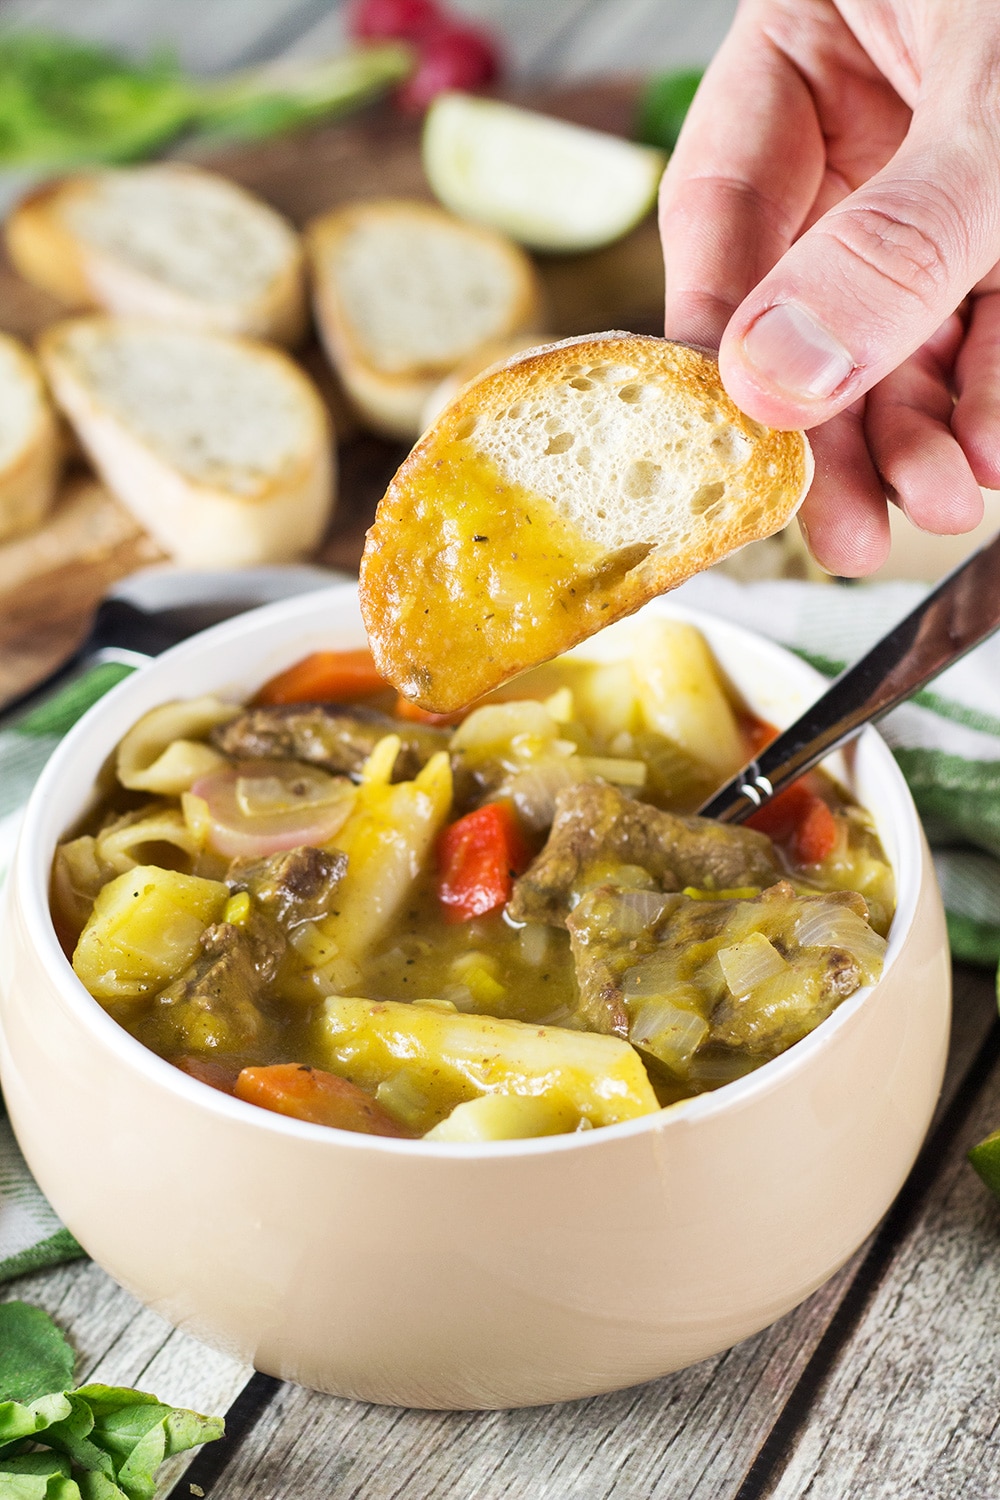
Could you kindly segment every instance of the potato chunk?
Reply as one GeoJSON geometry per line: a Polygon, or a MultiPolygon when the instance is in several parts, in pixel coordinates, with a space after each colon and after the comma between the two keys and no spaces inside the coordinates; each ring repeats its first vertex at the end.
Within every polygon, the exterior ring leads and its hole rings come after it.
{"type": "Polygon", "coordinates": [[[136,866],[105,885],[98,895],[73,955],[73,969],[92,995],[99,999],[132,999],[158,991],[188,967],[195,958],[204,928],[220,919],[230,893],[222,883],[152,866],[136,866]]]}
{"type": "Polygon", "coordinates": [[[375,1002],[358,998],[330,997],[317,1024],[316,1048],[323,1065],[371,1092],[401,1072],[427,1102],[414,1126],[422,1133],[440,1122],[459,1104],[491,1093],[544,1098],[572,1129],[582,1120],[599,1127],[653,1112],[659,1105],[639,1056],[628,1043],[610,1036],[460,1013],[435,1002],[375,1002]]]}

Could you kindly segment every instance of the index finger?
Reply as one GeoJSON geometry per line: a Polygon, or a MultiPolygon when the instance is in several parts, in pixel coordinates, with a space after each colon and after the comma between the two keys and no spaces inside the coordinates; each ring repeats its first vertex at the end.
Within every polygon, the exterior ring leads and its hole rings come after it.
{"type": "Polygon", "coordinates": [[[764,34],[750,7],[742,9],[701,84],[661,184],[660,223],[666,274],[666,336],[716,349],[733,312],[791,244],[819,191],[825,168],[825,144],[810,91],[802,75],[764,34]]]}

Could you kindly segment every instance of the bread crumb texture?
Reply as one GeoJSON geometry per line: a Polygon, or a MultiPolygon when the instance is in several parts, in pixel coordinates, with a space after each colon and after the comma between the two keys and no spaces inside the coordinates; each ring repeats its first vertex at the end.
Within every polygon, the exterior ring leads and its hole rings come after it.
{"type": "Polygon", "coordinates": [[[280,354],[239,340],[145,324],[118,324],[96,319],[65,325],[59,355],[70,360],[95,399],[136,437],[189,479],[247,497],[272,488],[276,477],[299,468],[302,454],[315,443],[316,416],[312,399],[303,403],[305,380],[280,354]]]}
{"type": "Polygon", "coordinates": [[[478,409],[465,434],[508,480],[553,500],[563,516],[592,541],[610,550],[647,542],[681,551],[709,546],[732,531],[767,532],[784,523],[805,473],[804,444],[800,434],[772,432],[741,413],[720,386],[716,361],[694,349],[660,340],[624,336],[619,340],[555,346],[540,360],[513,361],[476,393],[478,409]],[[557,370],[552,368],[554,352],[564,351],[557,370]]]}
{"type": "Polygon", "coordinates": [[[99,174],[70,185],[55,200],[62,223],[78,239],[102,254],[121,260],[148,277],[202,302],[224,304],[242,303],[260,297],[298,254],[297,236],[278,214],[228,181],[192,168],[155,166],[99,174]]]}

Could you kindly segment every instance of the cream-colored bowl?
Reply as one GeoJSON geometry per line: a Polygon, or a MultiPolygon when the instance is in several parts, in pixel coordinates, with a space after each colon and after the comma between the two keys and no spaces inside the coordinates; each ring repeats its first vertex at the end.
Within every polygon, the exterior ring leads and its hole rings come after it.
{"type": "MultiPolygon", "coordinates": [[[[846,774],[859,800],[872,810],[898,879],[899,903],[882,980],[844,1003],[815,1033],[744,1080],[643,1119],[580,1135],[472,1147],[379,1139],[300,1123],[231,1099],[187,1077],[133,1040],[88,996],[59,948],[48,913],[47,882],[54,844],[88,806],[97,773],[115,743],[142,712],[167,699],[217,690],[239,697],[309,650],[364,641],[354,593],[346,585],[267,607],[185,643],[112,691],[56,750],[31,799],[6,891],[0,938],[0,1065],[7,1107],[26,1158],[54,1208],[94,1258],[133,1293],[179,1326],[265,1371],[340,1395],[418,1407],[491,1408],[577,1398],[650,1379],[712,1354],[751,1334],[795,1306],[843,1263],[884,1213],[914,1160],[938,1095],[949,1031],[949,969],[941,906],[922,832],[904,782],[883,742],[868,730],[850,757],[846,774]]],[[[764,718],[786,722],[817,694],[821,680],[795,657],[736,628],[662,603],[652,607],[698,621],[734,684],[764,718]]]]}

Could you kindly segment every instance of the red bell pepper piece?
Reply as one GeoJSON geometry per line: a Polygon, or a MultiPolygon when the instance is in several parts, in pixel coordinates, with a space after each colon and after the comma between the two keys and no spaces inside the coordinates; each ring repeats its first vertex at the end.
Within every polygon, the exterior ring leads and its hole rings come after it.
{"type": "Polygon", "coordinates": [[[838,842],[837,823],[829,806],[802,778],[790,785],[746,820],[749,826],[765,833],[777,843],[784,845],[798,864],[819,864],[832,853],[838,842]]]}
{"type": "Polygon", "coordinates": [[[507,803],[488,803],[454,822],[442,831],[437,843],[438,883],[437,890],[447,921],[455,923],[470,920],[504,905],[510,897],[513,877],[527,865],[530,855],[512,810],[507,803]]]}

